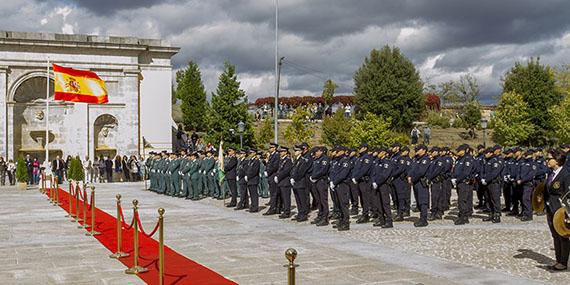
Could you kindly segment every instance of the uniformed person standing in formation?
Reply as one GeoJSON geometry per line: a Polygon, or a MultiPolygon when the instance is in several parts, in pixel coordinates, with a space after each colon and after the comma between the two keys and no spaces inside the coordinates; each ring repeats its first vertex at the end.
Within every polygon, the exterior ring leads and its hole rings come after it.
{"type": "Polygon", "coordinates": [[[290,174],[290,182],[292,186],[298,211],[297,216],[293,219],[299,222],[307,221],[309,212],[309,192],[306,178],[310,176],[312,164],[312,159],[308,150],[308,145],[305,143],[295,146],[294,150],[296,155],[294,164],[290,174]]]}
{"type": "Polygon", "coordinates": [[[309,178],[310,182],[310,186],[316,194],[318,205],[318,213],[316,219],[310,222],[319,226],[325,226],[329,224],[329,217],[328,182],[328,176],[330,163],[329,159],[326,155],[327,151],[326,147],[317,147],[315,150],[311,174],[309,178]]]}

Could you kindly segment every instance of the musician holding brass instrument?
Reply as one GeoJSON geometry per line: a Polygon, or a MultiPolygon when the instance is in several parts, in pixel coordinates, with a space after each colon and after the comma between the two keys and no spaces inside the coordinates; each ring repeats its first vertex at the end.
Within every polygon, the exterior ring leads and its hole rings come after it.
{"type": "Polygon", "coordinates": [[[560,150],[554,149],[549,151],[547,159],[547,164],[551,171],[548,175],[545,186],[544,199],[546,205],[547,219],[548,223],[554,242],[554,246],[556,259],[556,263],[549,268],[553,270],[558,271],[567,269],[570,250],[570,227],[568,215],[570,206],[569,204],[570,182],[570,171],[564,167],[566,160],[566,155],[560,150]]]}

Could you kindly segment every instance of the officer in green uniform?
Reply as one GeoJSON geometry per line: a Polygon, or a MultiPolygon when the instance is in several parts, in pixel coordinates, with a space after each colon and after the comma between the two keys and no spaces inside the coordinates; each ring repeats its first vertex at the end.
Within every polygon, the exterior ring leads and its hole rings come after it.
{"type": "Polygon", "coordinates": [[[200,172],[200,166],[201,162],[197,159],[198,157],[198,153],[194,153],[191,157],[190,168],[188,173],[190,176],[191,183],[192,187],[192,192],[190,198],[192,200],[198,200],[200,199],[201,191],[200,184],[201,180],[199,170],[200,172]]]}
{"type": "Polygon", "coordinates": [[[178,178],[179,184],[179,189],[177,193],[176,192],[176,197],[183,198],[181,197],[185,197],[183,190],[184,184],[183,178],[184,178],[182,171],[183,169],[186,165],[187,160],[186,159],[186,154],[184,150],[182,150],[180,151],[179,162],[179,166],[178,170],[179,180],[178,178]]]}
{"type": "Polygon", "coordinates": [[[213,172],[215,164],[215,162],[212,151],[211,152],[210,150],[206,152],[206,157],[203,161],[202,164],[203,182],[204,190],[204,194],[206,197],[211,196],[213,196],[214,192],[214,176],[213,172]]]}
{"type": "Polygon", "coordinates": [[[190,171],[192,159],[191,159],[194,154],[189,154],[191,155],[186,156],[181,164],[180,172],[182,177],[183,182],[182,183],[182,191],[180,197],[185,197],[186,199],[190,199],[191,197],[191,184],[190,171]]]}
{"type": "Polygon", "coordinates": [[[158,169],[159,171],[159,191],[156,191],[160,194],[165,194],[168,186],[167,185],[167,175],[166,173],[170,162],[168,156],[167,152],[163,152],[161,162],[158,169]]]}
{"type": "Polygon", "coordinates": [[[207,196],[208,189],[206,183],[207,183],[205,171],[204,166],[205,168],[205,153],[201,152],[199,152],[198,163],[199,169],[198,174],[199,172],[199,191],[201,198],[207,196]]]}
{"type": "Polygon", "coordinates": [[[222,199],[222,194],[220,185],[219,181],[220,165],[218,158],[219,157],[214,156],[214,160],[215,164],[213,170],[213,174],[211,177],[212,181],[213,193],[213,198],[218,199],[218,200],[222,199]]]}
{"type": "Polygon", "coordinates": [[[175,196],[179,195],[180,191],[180,172],[179,174],[181,159],[174,153],[172,153],[171,156],[172,159],[169,168],[171,184],[171,188],[169,194],[171,196],[175,196]]]}
{"type": "MultiPolygon", "coordinates": [[[[150,184],[148,190],[154,191],[153,190],[154,183],[153,185],[154,177],[153,178],[154,174],[151,170],[153,168],[154,160],[154,152],[150,152],[149,154],[149,158],[146,160],[145,164],[147,176],[150,181],[150,184]]],[[[145,178],[142,179],[146,179],[146,176],[145,178]]]]}
{"type": "Polygon", "coordinates": [[[266,175],[266,168],[265,163],[266,161],[264,157],[263,158],[264,153],[260,151],[260,152],[257,153],[257,157],[260,161],[260,173],[259,171],[260,182],[258,186],[258,194],[263,198],[269,198],[269,187],[268,178],[266,175]]]}

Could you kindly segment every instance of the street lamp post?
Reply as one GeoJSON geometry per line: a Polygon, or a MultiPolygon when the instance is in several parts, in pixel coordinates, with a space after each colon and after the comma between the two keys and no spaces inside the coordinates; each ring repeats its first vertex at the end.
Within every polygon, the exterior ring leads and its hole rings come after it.
{"type": "Polygon", "coordinates": [[[486,146],[486,130],[488,126],[488,121],[485,119],[481,119],[480,124],[481,122],[481,126],[483,130],[483,144],[485,148],[486,146]]]}
{"type": "Polygon", "coordinates": [[[240,149],[243,149],[243,135],[245,127],[245,125],[243,121],[240,121],[238,124],[238,131],[240,135],[240,149]]]}

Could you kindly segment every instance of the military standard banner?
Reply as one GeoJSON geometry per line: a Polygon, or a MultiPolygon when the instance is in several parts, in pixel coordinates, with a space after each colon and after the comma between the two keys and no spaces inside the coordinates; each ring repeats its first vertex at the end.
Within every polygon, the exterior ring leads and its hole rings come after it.
{"type": "Polygon", "coordinates": [[[54,95],[55,100],[60,100],[74,102],[79,102],[97,104],[103,104],[108,103],[108,96],[104,81],[94,72],[79,70],[64,67],[53,64],[53,69],[55,78],[54,95]]]}

